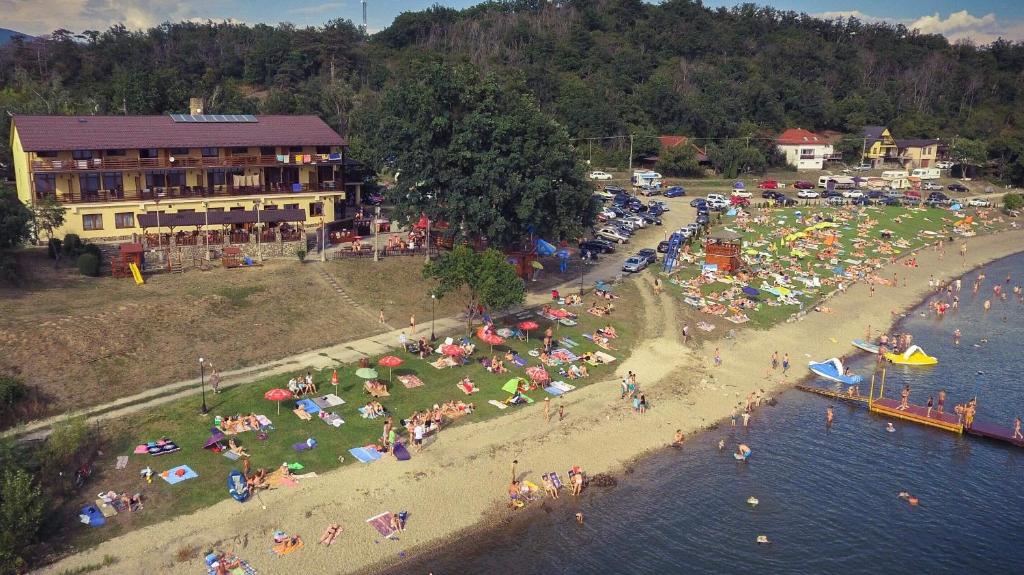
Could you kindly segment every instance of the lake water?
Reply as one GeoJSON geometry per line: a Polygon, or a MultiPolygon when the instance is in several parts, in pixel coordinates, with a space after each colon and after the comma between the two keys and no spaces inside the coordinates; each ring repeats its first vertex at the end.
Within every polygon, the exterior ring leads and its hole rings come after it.
{"type": "MultiPolygon", "coordinates": [[[[684,448],[650,456],[612,490],[595,490],[579,501],[555,506],[526,525],[494,532],[464,544],[446,545],[444,553],[397,566],[396,573],[630,574],[695,573],[932,573],[1024,573],[1024,449],[896,421],[894,434],[884,430],[888,420],[859,407],[835,405],[835,422],[830,432],[824,426],[827,399],[795,390],[780,395],[778,406],[759,408],[747,429],[724,426],[689,439],[684,448]],[[730,454],[739,440],[749,444],[754,451],[749,463],[737,463],[730,454]],[[915,508],[896,496],[905,489],[921,499],[915,508]],[[585,525],[577,526],[572,518],[578,510],[586,515],[585,525]],[[773,544],[757,545],[754,538],[766,534],[773,544]],[[761,501],[755,508],[745,502],[752,495],[761,501]],[[724,437],[728,447],[720,453],[716,444],[724,437]]],[[[1024,327],[1024,306],[1014,299],[995,301],[986,314],[981,303],[1012,272],[1013,283],[1024,282],[1024,256],[1018,255],[988,265],[979,296],[970,295],[975,271],[965,277],[959,310],[942,319],[920,317],[918,308],[902,324],[940,365],[930,368],[889,368],[885,392],[892,398],[906,382],[912,386],[911,402],[923,404],[942,387],[948,391],[947,409],[977,393],[980,419],[1011,425],[1015,414],[1024,415],[1024,380],[1019,375],[1024,327]],[[958,327],[964,335],[959,346],[953,344],[951,333],[958,327]]],[[[865,353],[849,360],[854,371],[869,376],[875,360],[865,353]]],[[[806,358],[796,350],[788,350],[799,366],[806,358]]]]}

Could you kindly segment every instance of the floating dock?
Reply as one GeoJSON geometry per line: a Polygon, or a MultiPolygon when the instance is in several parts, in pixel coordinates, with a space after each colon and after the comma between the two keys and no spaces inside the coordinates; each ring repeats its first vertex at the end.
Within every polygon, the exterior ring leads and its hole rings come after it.
{"type": "Polygon", "coordinates": [[[959,418],[955,415],[947,413],[938,413],[934,408],[929,416],[927,407],[910,404],[906,409],[900,409],[900,402],[893,399],[880,398],[869,401],[869,411],[935,428],[956,433],[963,433],[964,427],[959,418]]]}
{"type": "Polygon", "coordinates": [[[964,431],[969,434],[993,440],[1005,442],[1015,445],[1019,447],[1024,447],[1024,440],[1013,438],[1013,431],[1010,427],[1005,427],[995,424],[975,420],[971,428],[965,428],[964,431]]]}
{"type": "Polygon", "coordinates": [[[869,399],[867,396],[859,395],[851,395],[847,393],[813,386],[799,384],[794,387],[800,390],[820,395],[834,400],[858,403],[867,406],[869,399]]]}

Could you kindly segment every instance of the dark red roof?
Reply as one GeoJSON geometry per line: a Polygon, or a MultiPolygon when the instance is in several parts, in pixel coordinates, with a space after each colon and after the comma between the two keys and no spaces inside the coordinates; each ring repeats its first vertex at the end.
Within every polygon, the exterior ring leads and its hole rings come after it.
{"type": "Polygon", "coordinates": [[[827,145],[829,142],[822,136],[801,128],[791,128],[783,132],[777,139],[777,143],[781,145],[827,145]]]}
{"type": "Polygon", "coordinates": [[[17,115],[13,121],[25,151],[173,148],[282,146],[344,146],[346,141],[317,116],[257,116],[257,122],[176,122],[169,116],[27,116],[17,115]]]}

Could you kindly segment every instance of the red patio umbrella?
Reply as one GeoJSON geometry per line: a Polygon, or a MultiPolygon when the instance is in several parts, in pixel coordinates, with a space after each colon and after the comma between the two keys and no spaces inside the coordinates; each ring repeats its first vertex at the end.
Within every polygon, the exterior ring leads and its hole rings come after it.
{"type": "Polygon", "coordinates": [[[493,346],[504,343],[505,339],[492,332],[487,331],[485,327],[480,327],[477,332],[477,337],[484,342],[489,344],[491,347],[491,352],[493,352],[493,346]]]}
{"type": "Polygon", "coordinates": [[[268,400],[278,402],[278,408],[277,413],[280,414],[280,402],[289,399],[293,398],[292,392],[288,390],[279,388],[268,390],[263,397],[268,400]]]}
{"type": "Polygon", "coordinates": [[[465,350],[461,347],[457,345],[452,344],[442,345],[441,350],[442,354],[454,357],[461,356],[465,354],[465,350]]]}
{"type": "Polygon", "coordinates": [[[529,331],[537,330],[540,326],[536,322],[527,320],[519,323],[517,327],[527,333],[527,341],[529,341],[529,331]]]}
{"type": "Polygon", "coordinates": [[[550,380],[550,376],[542,366],[534,366],[526,368],[526,372],[534,383],[543,383],[550,380]]]}
{"type": "Polygon", "coordinates": [[[381,366],[389,367],[389,381],[393,380],[392,379],[392,372],[393,368],[398,366],[405,362],[402,359],[395,356],[385,356],[380,359],[377,363],[381,366]]]}
{"type": "Polygon", "coordinates": [[[337,394],[337,387],[339,383],[339,379],[338,374],[336,368],[333,372],[331,380],[331,384],[335,387],[335,394],[337,394]]]}
{"type": "Polygon", "coordinates": [[[569,313],[565,310],[561,309],[556,309],[554,310],[550,310],[549,313],[552,316],[560,319],[568,317],[569,313]]]}

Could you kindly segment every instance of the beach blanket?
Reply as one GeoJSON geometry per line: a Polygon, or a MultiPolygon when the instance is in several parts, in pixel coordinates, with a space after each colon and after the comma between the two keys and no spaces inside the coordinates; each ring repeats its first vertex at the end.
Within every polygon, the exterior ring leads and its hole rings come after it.
{"type": "Polygon", "coordinates": [[[579,358],[574,353],[565,348],[558,348],[553,351],[551,355],[556,358],[563,361],[570,362],[576,362],[579,358]]]}
{"type": "MultiPolygon", "coordinates": [[[[247,561],[241,560],[238,567],[229,571],[230,575],[258,575],[258,573],[247,561]]],[[[216,575],[217,568],[209,565],[208,570],[208,575],[216,575]]]]}
{"type": "Polygon", "coordinates": [[[335,413],[330,413],[322,412],[320,418],[327,424],[337,428],[344,424],[344,420],[339,416],[335,413]]]}
{"type": "Polygon", "coordinates": [[[697,327],[703,331],[710,332],[715,329],[715,325],[702,321],[697,323],[697,327]]]}
{"type": "Polygon", "coordinates": [[[309,400],[321,410],[325,410],[345,403],[343,399],[334,394],[330,394],[309,400]]]}
{"type": "Polygon", "coordinates": [[[297,407],[300,407],[309,414],[314,415],[320,412],[320,408],[313,400],[309,399],[301,399],[296,402],[297,407]]]}
{"type": "Polygon", "coordinates": [[[577,325],[577,321],[571,319],[565,318],[559,320],[559,324],[560,323],[565,326],[572,327],[577,325]]]}
{"type": "Polygon", "coordinates": [[[397,378],[406,388],[410,389],[422,386],[425,384],[421,379],[414,375],[401,375],[397,378]]]}
{"type": "Polygon", "coordinates": [[[230,460],[235,461],[239,459],[240,455],[232,451],[228,450],[223,450],[222,455],[230,460]]]}
{"type": "Polygon", "coordinates": [[[407,449],[404,445],[400,443],[396,443],[393,448],[393,453],[397,460],[402,461],[408,461],[411,457],[407,449]]]}
{"type": "Polygon", "coordinates": [[[257,419],[261,426],[261,427],[265,428],[272,427],[272,421],[264,415],[257,415],[257,419]]]}
{"type": "Polygon", "coordinates": [[[300,408],[297,408],[291,411],[301,419],[308,421],[312,419],[312,417],[309,413],[304,410],[300,408]]]}
{"type": "Polygon", "coordinates": [[[301,441],[303,442],[298,442],[292,445],[293,449],[300,452],[312,449],[316,446],[315,441],[312,445],[306,441],[301,441]]]}
{"type": "Polygon", "coordinates": [[[104,525],[106,522],[104,515],[95,505],[87,505],[81,509],[79,516],[79,520],[83,523],[92,527],[98,527],[104,525]]]}
{"type": "Polygon", "coordinates": [[[136,454],[147,453],[156,456],[177,452],[181,449],[173,441],[167,440],[161,440],[137,446],[135,450],[136,454]]]}
{"type": "Polygon", "coordinates": [[[471,395],[471,394],[479,391],[475,384],[467,385],[461,382],[456,384],[457,388],[464,392],[467,395],[471,395]]]}
{"type": "Polygon", "coordinates": [[[488,403],[496,407],[501,410],[503,410],[507,408],[508,407],[504,404],[496,400],[489,400],[488,403]]]}
{"type": "Polygon", "coordinates": [[[560,489],[563,485],[557,472],[550,472],[548,475],[553,485],[556,489],[560,489]]]}
{"type": "Polygon", "coordinates": [[[543,388],[548,394],[555,396],[559,396],[565,393],[561,390],[553,386],[548,386],[543,388]]]}
{"type": "Polygon", "coordinates": [[[353,457],[362,463],[369,463],[377,460],[381,458],[381,454],[373,447],[359,447],[350,449],[349,452],[353,457]]]}
{"type": "Polygon", "coordinates": [[[562,337],[557,341],[563,345],[569,348],[577,347],[579,344],[573,340],[567,337],[562,337]]]}
{"type": "Polygon", "coordinates": [[[118,456],[116,460],[116,469],[118,470],[125,469],[128,463],[129,457],[127,456],[118,456]]]}
{"type": "Polygon", "coordinates": [[[103,517],[108,518],[117,515],[118,511],[113,505],[106,502],[102,499],[96,499],[94,502],[94,506],[100,511],[103,517]]]}
{"type": "Polygon", "coordinates": [[[368,406],[363,406],[357,409],[362,417],[368,419],[374,419],[381,416],[372,411],[368,406]]]}
{"type": "Polygon", "coordinates": [[[365,521],[378,532],[382,536],[386,538],[394,537],[395,533],[391,526],[391,521],[392,513],[388,512],[384,512],[365,521]]]}
{"type": "Polygon", "coordinates": [[[588,361],[587,363],[594,366],[615,362],[616,358],[604,352],[598,351],[593,354],[594,358],[588,361]]]}
{"type": "Polygon", "coordinates": [[[300,549],[304,546],[304,542],[300,540],[294,545],[288,547],[286,541],[273,545],[271,549],[274,554],[280,556],[286,555],[291,553],[300,549]]]}
{"type": "Polygon", "coordinates": [[[267,485],[271,487],[297,487],[297,482],[291,478],[284,475],[284,471],[280,468],[267,475],[267,485]]]}
{"type": "Polygon", "coordinates": [[[525,367],[528,363],[526,359],[518,354],[514,356],[512,363],[519,367],[525,367]]]}
{"type": "Polygon", "coordinates": [[[391,394],[385,389],[381,388],[376,388],[371,387],[370,383],[366,382],[364,385],[364,389],[373,397],[386,397],[391,394]]]}
{"type": "Polygon", "coordinates": [[[174,485],[186,480],[198,477],[198,474],[187,465],[182,465],[160,473],[160,475],[167,483],[174,485]],[[183,471],[183,473],[179,473],[179,471],[183,471]]]}
{"type": "Polygon", "coordinates": [[[568,384],[563,381],[556,381],[551,383],[550,387],[557,389],[564,393],[567,393],[576,389],[576,386],[568,384]]]}

